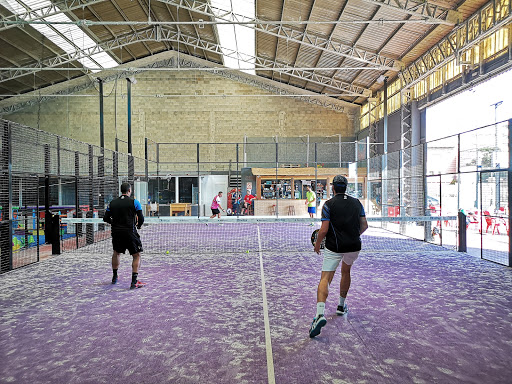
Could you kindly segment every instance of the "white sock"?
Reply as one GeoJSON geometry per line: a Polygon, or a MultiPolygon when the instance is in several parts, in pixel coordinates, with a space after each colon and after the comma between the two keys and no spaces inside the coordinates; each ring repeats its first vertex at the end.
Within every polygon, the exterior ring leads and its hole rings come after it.
{"type": "Polygon", "coordinates": [[[339,298],[339,305],[343,307],[345,303],[345,299],[347,298],[343,298],[341,295],[339,298]]]}
{"type": "Polygon", "coordinates": [[[325,302],[317,302],[317,312],[316,316],[318,317],[320,315],[324,315],[325,306],[325,302]]]}

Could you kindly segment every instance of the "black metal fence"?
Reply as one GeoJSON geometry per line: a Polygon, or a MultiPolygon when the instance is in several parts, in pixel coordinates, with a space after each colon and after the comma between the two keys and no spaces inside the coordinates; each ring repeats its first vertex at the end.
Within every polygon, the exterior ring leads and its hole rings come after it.
{"type": "MultiPolygon", "coordinates": [[[[317,193],[317,218],[323,204],[332,194],[329,184],[333,176],[341,173],[349,178],[348,193],[362,200],[368,216],[455,216],[462,210],[467,216],[467,252],[506,265],[511,265],[509,232],[510,224],[510,142],[511,122],[507,121],[416,146],[405,150],[369,158],[369,141],[341,142],[341,138],[251,138],[239,143],[158,143],[146,138],[144,159],[66,138],[0,119],[0,272],[6,271],[38,261],[56,252],[54,238],[59,237],[62,249],[76,248],[98,240],[103,228],[101,224],[72,228],[53,223],[54,217],[102,217],[107,204],[118,195],[120,182],[128,181],[132,184],[135,196],[142,202],[145,215],[165,216],[176,215],[209,216],[211,200],[219,190],[225,191],[226,215],[307,216],[304,200],[308,184],[317,193]],[[243,197],[250,194],[258,197],[244,208],[243,197]]],[[[383,225],[402,234],[424,240],[457,246],[458,230],[449,222],[438,221],[425,224],[383,225]]]]}

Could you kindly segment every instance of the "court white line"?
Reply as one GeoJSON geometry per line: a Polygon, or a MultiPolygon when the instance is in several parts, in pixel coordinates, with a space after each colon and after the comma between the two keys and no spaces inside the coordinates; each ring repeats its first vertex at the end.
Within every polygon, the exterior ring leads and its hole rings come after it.
{"type": "Polygon", "coordinates": [[[265,336],[266,352],[267,364],[268,384],[275,384],[274,366],[273,359],[270,330],[267,299],[266,295],[265,280],[263,264],[262,252],[260,232],[259,227],[257,228],[259,251],[261,282],[262,290],[263,308],[265,331],[265,336]]]}

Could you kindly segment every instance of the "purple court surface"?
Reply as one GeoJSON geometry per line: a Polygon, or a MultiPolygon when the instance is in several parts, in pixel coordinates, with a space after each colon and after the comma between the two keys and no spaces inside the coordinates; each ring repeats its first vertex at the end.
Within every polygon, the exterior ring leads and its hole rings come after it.
{"type": "Polygon", "coordinates": [[[309,339],[308,328],[316,310],[316,290],[321,268],[321,259],[306,241],[303,251],[283,248],[275,251],[253,249],[211,253],[170,251],[144,254],[139,279],[149,284],[143,289],[129,290],[131,256],[122,256],[119,284],[111,285],[110,254],[83,250],[65,254],[1,275],[0,306],[0,383],[324,383],[512,383],[512,269],[439,247],[417,242],[417,249],[400,247],[396,234],[393,240],[381,236],[383,230],[370,230],[363,237],[365,248],[353,267],[348,316],[335,315],[338,296],[339,271],[335,278],[326,307],[327,324],[316,339],[309,339]]]}

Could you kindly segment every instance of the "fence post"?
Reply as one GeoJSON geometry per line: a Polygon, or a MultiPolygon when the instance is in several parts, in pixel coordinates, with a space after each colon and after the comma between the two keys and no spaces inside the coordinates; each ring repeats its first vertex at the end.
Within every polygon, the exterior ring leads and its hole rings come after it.
{"type": "MultiPolygon", "coordinates": [[[[88,190],[88,211],[85,217],[91,218],[93,217],[94,209],[94,184],[93,186],[94,178],[94,159],[93,146],[89,144],[88,147],[88,161],[89,165],[88,190]]],[[[94,229],[93,224],[88,223],[86,226],[86,244],[94,244],[94,229]]]]}
{"type": "Polygon", "coordinates": [[[4,272],[12,269],[13,265],[12,252],[12,222],[11,218],[12,210],[12,174],[11,153],[12,145],[10,124],[6,121],[2,121],[1,140],[2,145],[0,148],[0,170],[3,174],[0,178],[0,244],[1,251],[0,256],[0,272],[4,272]]]}
{"type": "Polygon", "coordinates": [[[276,184],[274,188],[276,197],[276,199],[275,214],[277,219],[279,216],[278,212],[279,206],[279,202],[278,204],[279,198],[279,192],[277,188],[278,182],[278,164],[279,160],[278,155],[278,148],[277,135],[276,138],[276,143],[275,147],[276,151],[276,165],[275,163],[276,169],[276,184]]]}
{"type": "Polygon", "coordinates": [[[200,143],[197,143],[197,147],[196,151],[197,155],[197,171],[198,189],[197,208],[197,214],[198,220],[200,217],[200,200],[201,196],[200,175],[200,143]]]}
{"type": "MultiPolygon", "coordinates": [[[[512,196],[511,192],[512,180],[512,119],[508,119],[508,143],[509,161],[507,174],[508,178],[507,177],[508,183],[508,228],[511,229],[512,221],[512,217],[510,213],[510,208],[512,205],[512,196]]],[[[509,244],[509,249],[508,266],[511,267],[512,265],[512,243],[510,235],[510,230],[508,230],[509,244]]]]}
{"type": "Polygon", "coordinates": [[[49,177],[50,169],[50,152],[49,145],[45,143],[44,147],[44,151],[45,163],[44,167],[45,183],[44,195],[45,207],[45,243],[49,244],[51,241],[52,232],[51,227],[52,225],[50,207],[50,195],[49,197],[50,181],[49,177]]]}

